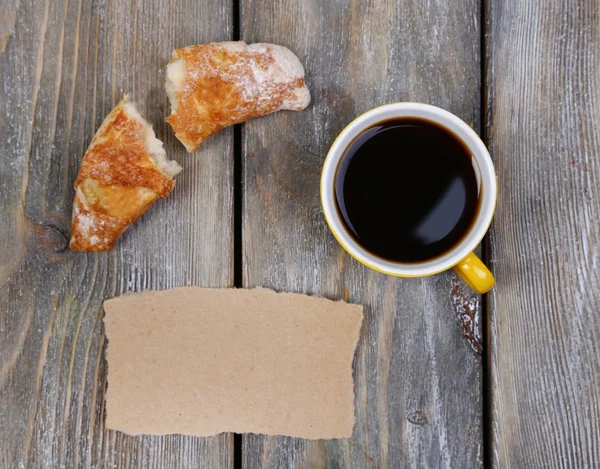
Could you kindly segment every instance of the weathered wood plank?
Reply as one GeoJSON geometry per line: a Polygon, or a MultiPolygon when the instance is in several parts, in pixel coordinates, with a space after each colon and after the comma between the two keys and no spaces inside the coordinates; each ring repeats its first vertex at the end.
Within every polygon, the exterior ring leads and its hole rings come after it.
{"type": "Polygon", "coordinates": [[[314,103],[304,113],[279,113],[245,123],[243,136],[243,282],[246,287],[260,285],[288,291],[301,292],[364,304],[366,316],[355,362],[357,421],[353,437],[349,440],[315,441],[245,435],[243,441],[244,468],[321,467],[371,468],[376,467],[480,467],[482,460],[482,427],[481,360],[462,333],[462,322],[479,311],[479,297],[466,293],[452,272],[425,279],[394,279],[367,270],[344,253],[328,230],[319,205],[319,181],[321,166],[330,144],[346,124],[359,114],[375,106],[394,101],[424,101],[449,109],[478,129],[480,120],[480,2],[476,0],[415,2],[380,1],[364,2],[286,0],[281,2],[241,0],[241,37],[248,42],[272,42],[291,47],[305,65],[314,103]]]}
{"type": "Polygon", "coordinates": [[[567,468],[595,468],[600,467],[600,64],[600,4],[595,0],[556,2],[489,0],[486,14],[489,31],[487,43],[487,96],[489,124],[486,134],[498,174],[500,199],[490,238],[493,269],[499,282],[491,294],[489,331],[492,380],[492,454],[494,466],[506,468],[544,467],[567,468]]]}
{"type": "Polygon", "coordinates": [[[0,466],[8,468],[150,467],[163,468],[204,467],[231,468],[233,447],[231,434],[207,439],[174,436],[160,437],[130,437],[104,429],[104,394],[106,383],[105,342],[102,323],[101,300],[127,291],[181,285],[232,286],[232,250],[233,132],[228,129],[206,142],[196,155],[187,155],[163,121],[169,110],[163,86],[164,69],[172,48],[199,42],[230,39],[232,32],[232,6],[229,2],[161,1],[9,1],[2,9],[0,44],[0,75],[4,81],[0,93],[0,175],[0,382],[0,466]],[[168,155],[185,166],[169,199],[159,202],[122,237],[113,253],[84,255],[72,252],[67,248],[73,192],[72,186],[82,155],[101,121],[124,92],[130,92],[165,144],[168,155]]]}

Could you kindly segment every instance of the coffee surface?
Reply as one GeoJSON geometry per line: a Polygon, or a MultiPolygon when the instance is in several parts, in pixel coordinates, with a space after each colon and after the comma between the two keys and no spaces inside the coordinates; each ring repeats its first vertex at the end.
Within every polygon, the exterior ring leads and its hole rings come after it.
{"type": "Polygon", "coordinates": [[[440,256],[458,244],[469,229],[477,211],[478,199],[477,181],[469,150],[461,140],[449,131],[430,121],[412,118],[401,118],[380,123],[366,130],[349,145],[337,168],[335,187],[335,197],[339,213],[348,231],[362,247],[379,257],[392,261],[412,263],[426,261],[440,256]]]}

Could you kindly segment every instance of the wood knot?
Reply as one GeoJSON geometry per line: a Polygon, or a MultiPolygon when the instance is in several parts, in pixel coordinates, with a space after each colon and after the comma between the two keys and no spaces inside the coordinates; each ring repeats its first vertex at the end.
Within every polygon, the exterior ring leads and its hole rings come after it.
{"type": "Polygon", "coordinates": [[[428,422],[427,418],[424,413],[418,410],[412,412],[407,415],[407,420],[411,423],[415,425],[422,426],[424,426],[428,424],[428,422]]]}
{"type": "Polygon", "coordinates": [[[33,225],[33,237],[36,244],[36,250],[46,251],[56,253],[62,253],[68,248],[69,240],[68,235],[62,232],[61,229],[48,223],[44,222],[33,225]]]}
{"type": "Polygon", "coordinates": [[[35,222],[31,223],[30,240],[32,244],[32,250],[42,256],[47,257],[49,261],[54,262],[59,260],[63,256],[56,256],[68,250],[70,235],[70,219],[64,215],[60,214],[50,214],[45,217],[39,222],[35,222]]]}

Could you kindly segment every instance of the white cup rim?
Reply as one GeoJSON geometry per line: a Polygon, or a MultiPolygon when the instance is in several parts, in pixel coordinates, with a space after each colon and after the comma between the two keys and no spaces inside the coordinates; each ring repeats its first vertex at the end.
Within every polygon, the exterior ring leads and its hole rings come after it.
{"type": "Polygon", "coordinates": [[[410,102],[397,102],[377,107],[357,117],[340,133],[332,145],[326,157],[322,172],[320,189],[322,206],[326,220],[333,234],[344,249],[358,261],[375,270],[390,275],[404,277],[421,277],[435,274],[455,266],[478,246],[490,226],[495,208],[497,196],[497,188],[495,171],[489,152],[475,131],[466,123],[450,112],[429,104],[410,102]],[[347,231],[337,209],[334,192],[336,171],[340,160],[351,142],[366,129],[380,122],[400,117],[414,117],[432,121],[448,130],[458,137],[471,152],[473,160],[479,171],[479,202],[478,213],[468,232],[454,248],[437,258],[417,263],[405,263],[393,262],[379,257],[369,252],[359,245],[347,231]]]}

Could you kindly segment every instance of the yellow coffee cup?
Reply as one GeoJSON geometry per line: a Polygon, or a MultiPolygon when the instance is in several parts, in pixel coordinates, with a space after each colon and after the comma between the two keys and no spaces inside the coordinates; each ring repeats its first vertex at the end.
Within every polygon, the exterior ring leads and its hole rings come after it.
{"type": "Polygon", "coordinates": [[[491,272],[473,252],[482,240],[490,225],[496,205],[497,193],[496,177],[492,161],[488,151],[476,132],[467,124],[452,113],[437,107],[421,103],[404,102],[385,105],[371,110],[353,120],[337,137],[329,151],[324,164],[321,179],[321,201],[326,220],[334,236],[345,250],[358,261],[375,270],[389,275],[401,277],[422,277],[431,275],[453,268],[464,281],[474,290],[479,293],[485,293],[494,286],[495,280],[491,272]],[[469,151],[477,182],[478,204],[474,219],[458,243],[440,256],[420,262],[405,263],[388,260],[373,254],[358,243],[346,228],[337,206],[335,194],[336,173],[340,162],[350,144],[366,130],[379,123],[400,118],[414,118],[432,122],[448,131],[460,140],[469,151]]]}

